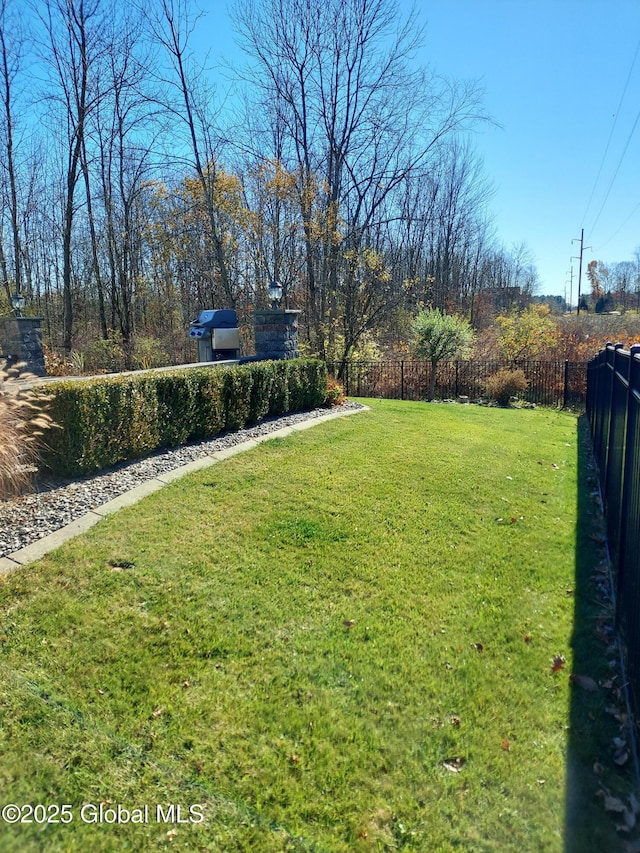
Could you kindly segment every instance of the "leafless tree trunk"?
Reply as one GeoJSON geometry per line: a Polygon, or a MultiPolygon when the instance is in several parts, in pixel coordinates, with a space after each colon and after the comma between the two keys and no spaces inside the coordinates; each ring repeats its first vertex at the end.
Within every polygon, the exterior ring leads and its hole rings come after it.
{"type": "MultiPolygon", "coordinates": [[[[259,67],[250,80],[263,94],[263,108],[277,107],[283,115],[300,180],[300,204],[304,227],[310,307],[316,319],[316,350],[323,355],[327,327],[333,330],[350,301],[354,286],[352,257],[374,246],[380,224],[403,185],[422,176],[437,161],[440,148],[479,118],[477,93],[474,87],[444,84],[409,65],[421,36],[413,16],[400,22],[395,2],[384,0],[237,0],[233,15],[247,52],[259,67]]],[[[361,310],[366,310],[366,301],[360,300],[361,310]]]]}
{"type": "Polygon", "coordinates": [[[146,83],[151,71],[150,59],[140,47],[141,20],[130,13],[125,18],[113,21],[109,53],[105,60],[104,72],[106,95],[96,109],[91,125],[99,167],[100,195],[104,211],[103,234],[110,285],[111,327],[118,325],[128,366],[131,360],[131,348],[135,325],[135,303],[137,260],[144,225],[137,215],[143,183],[150,169],[151,147],[156,131],[156,114],[155,94],[146,83]]]}
{"type": "Polygon", "coordinates": [[[99,321],[102,338],[107,339],[108,331],[105,307],[104,290],[99,256],[97,231],[93,206],[91,184],[89,172],[89,165],[86,144],[83,140],[81,156],[81,167],[84,180],[87,209],[87,217],[90,231],[93,273],[96,284],[98,301],[99,321]]]}
{"type": "Polygon", "coordinates": [[[74,221],[77,210],[76,189],[82,174],[82,160],[88,121],[100,100],[99,71],[105,52],[103,37],[107,7],[103,0],[46,0],[40,13],[47,37],[45,58],[51,71],[52,99],[64,109],[66,158],[63,197],[62,232],[63,326],[63,346],[68,354],[72,349],[74,316],[72,258],[72,244],[74,221]]]}
{"type": "MultiPolygon", "coordinates": [[[[2,104],[1,128],[8,184],[8,192],[7,205],[9,209],[13,255],[13,268],[14,286],[17,293],[22,293],[22,273],[20,223],[14,143],[14,115],[13,92],[16,76],[20,70],[21,56],[24,38],[20,22],[11,6],[10,0],[0,0],[0,97],[2,104]]],[[[6,257],[3,248],[0,262],[4,283],[8,296],[10,289],[6,257]]]]}
{"type": "Polygon", "coordinates": [[[212,253],[220,280],[221,289],[229,304],[235,307],[236,293],[231,279],[222,236],[220,232],[214,201],[214,190],[218,160],[218,153],[213,125],[215,118],[211,110],[212,93],[208,89],[201,74],[193,70],[189,45],[189,38],[194,25],[188,0],[158,0],[157,9],[152,6],[148,13],[148,18],[154,39],[165,51],[170,63],[172,76],[164,81],[178,93],[181,106],[173,106],[170,101],[167,106],[186,126],[193,159],[192,163],[200,183],[209,226],[212,253]]]}

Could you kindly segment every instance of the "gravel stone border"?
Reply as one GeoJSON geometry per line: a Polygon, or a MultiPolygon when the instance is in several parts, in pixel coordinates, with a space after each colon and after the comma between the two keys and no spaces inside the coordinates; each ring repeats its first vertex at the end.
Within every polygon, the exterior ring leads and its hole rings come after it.
{"type": "Polygon", "coordinates": [[[290,414],[268,419],[256,425],[220,435],[208,440],[156,452],[143,459],[125,463],[109,470],[79,479],[35,482],[33,491],[24,495],[0,502],[0,560],[73,522],[104,504],[146,482],[187,464],[250,440],[264,437],[278,430],[325,416],[331,412],[364,410],[368,407],[357,403],[347,402],[337,409],[329,410],[325,408],[290,414]]]}

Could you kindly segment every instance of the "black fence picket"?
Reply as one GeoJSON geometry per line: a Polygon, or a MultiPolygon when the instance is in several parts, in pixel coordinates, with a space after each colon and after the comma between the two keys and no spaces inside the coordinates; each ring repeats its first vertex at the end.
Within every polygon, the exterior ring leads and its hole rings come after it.
{"type": "Polygon", "coordinates": [[[594,453],[598,468],[607,526],[607,535],[615,588],[617,629],[624,645],[630,691],[636,717],[640,711],[640,345],[625,351],[620,344],[607,344],[588,365],[586,410],[590,425],[594,453]]]}
{"type": "MultiPolygon", "coordinates": [[[[484,397],[484,386],[488,378],[503,367],[522,368],[529,383],[523,398],[528,402],[542,405],[584,407],[586,395],[586,365],[582,362],[556,361],[522,361],[507,363],[503,361],[475,360],[447,361],[437,364],[435,394],[436,399],[457,399],[462,396],[474,400],[484,397]]],[[[348,396],[380,397],[390,399],[423,400],[427,397],[431,372],[430,362],[412,360],[394,361],[365,361],[327,362],[329,372],[339,377],[348,396]]]]}

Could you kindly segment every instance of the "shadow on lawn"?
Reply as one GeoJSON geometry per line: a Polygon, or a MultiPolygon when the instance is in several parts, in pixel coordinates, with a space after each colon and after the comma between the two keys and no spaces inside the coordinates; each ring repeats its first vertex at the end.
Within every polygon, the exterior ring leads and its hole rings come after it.
{"type": "Polygon", "coordinates": [[[603,519],[597,494],[597,472],[592,460],[590,431],[586,414],[578,419],[577,439],[578,452],[577,520],[574,587],[573,674],[595,679],[599,689],[585,689],[575,682],[571,689],[566,777],[564,853],[613,853],[626,850],[626,842],[637,836],[617,833],[615,823],[622,823],[622,815],[605,811],[603,791],[628,802],[623,792],[632,792],[635,786],[632,757],[621,767],[614,762],[613,738],[625,736],[620,723],[607,708],[619,707],[624,713],[624,702],[616,691],[622,685],[622,675],[609,662],[617,658],[612,648],[614,619],[611,601],[608,595],[608,575],[597,569],[605,567],[606,556],[603,519]]]}

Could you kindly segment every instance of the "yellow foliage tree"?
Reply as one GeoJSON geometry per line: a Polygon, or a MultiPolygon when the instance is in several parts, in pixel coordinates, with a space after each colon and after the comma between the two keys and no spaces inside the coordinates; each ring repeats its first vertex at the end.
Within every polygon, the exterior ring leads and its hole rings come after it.
{"type": "Polygon", "coordinates": [[[499,329],[498,336],[498,343],[504,357],[510,361],[516,361],[520,359],[538,359],[555,346],[558,335],[557,326],[552,317],[549,306],[545,305],[531,305],[523,311],[512,313],[506,316],[500,316],[496,318],[496,323],[499,329]]]}

